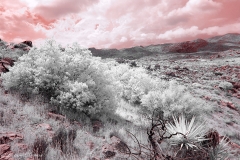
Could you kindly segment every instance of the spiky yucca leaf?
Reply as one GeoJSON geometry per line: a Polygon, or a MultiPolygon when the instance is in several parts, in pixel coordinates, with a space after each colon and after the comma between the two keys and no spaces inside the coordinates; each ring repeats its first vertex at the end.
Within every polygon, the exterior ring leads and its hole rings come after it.
{"type": "Polygon", "coordinates": [[[180,116],[178,120],[177,119],[175,116],[173,116],[174,124],[170,123],[167,123],[167,130],[169,134],[171,134],[182,133],[180,134],[174,135],[170,140],[170,144],[173,145],[177,145],[181,146],[180,150],[184,146],[187,150],[190,146],[190,148],[194,148],[194,147],[198,148],[198,146],[196,144],[207,139],[204,137],[206,131],[205,130],[205,124],[204,122],[200,124],[196,123],[194,123],[195,119],[193,116],[190,122],[190,123],[186,120],[184,116],[182,116],[184,115],[180,116]]]}
{"type": "Polygon", "coordinates": [[[230,158],[228,157],[234,154],[234,151],[231,151],[231,148],[228,146],[230,142],[231,141],[227,141],[227,138],[224,136],[220,141],[218,145],[211,150],[209,152],[210,156],[210,160],[225,159],[230,158]]]}

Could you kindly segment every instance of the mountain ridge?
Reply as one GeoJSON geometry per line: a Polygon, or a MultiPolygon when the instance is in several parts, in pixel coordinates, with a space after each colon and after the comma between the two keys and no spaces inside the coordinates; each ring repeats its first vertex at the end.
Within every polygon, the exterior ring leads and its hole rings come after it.
{"type": "Polygon", "coordinates": [[[156,54],[173,53],[186,53],[207,52],[218,52],[225,51],[231,49],[240,49],[240,34],[238,33],[228,33],[228,34],[212,37],[205,40],[203,39],[197,39],[190,41],[186,41],[178,43],[169,43],[153,45],[145,46],[137,46],[129,48],[124,48],[119,50],[117,49],[102,49],[90,48],[88,49],[92,52],[93,56],[97,56],[103,58],[119,58],[134,59],[138,59],[145,56],[148,56],[156,54]]]}

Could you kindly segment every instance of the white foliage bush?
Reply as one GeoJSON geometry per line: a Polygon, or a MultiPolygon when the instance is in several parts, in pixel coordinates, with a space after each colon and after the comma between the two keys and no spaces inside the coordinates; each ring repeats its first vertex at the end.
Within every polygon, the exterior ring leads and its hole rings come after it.
{"type": "Polygon", "coordinates": [[[108,72],[109,72],[109,74],[113,76],[115,80],[113,85],[117,87],[118,95],[127,101],[128,101],[132,104],[140,104],[142,99],[143,95],[147,94],[149,91],[154,90],[157,88],[161,90],[160,84],[162,86],[163,84],[150,77],[143,68],[132,68],[125,64],[117,64],[112,66],[108,72]]]}
{"type": "Polygon", "coordinates": [[[160,90],[157,89],[149,92],[142,97],[141,105],[151,109],[151,110],[156,109],[160,107],[164,112],[164,113],[167,117],[171,117],[172,114],[178,114],[182,113],[186,115],[187,115],[188,118],[194,115],[197,116],[204,112],[210,111],[211,110],[205,102],[199,98],[193,97],[188,90],[184,86],[180,85],[175,81],[172,80],[166,84],[164,89],[160,90]]]}
{"type": "Polygon", "coordinates": [[[89,113],[96,113],[102,110],[114,110],[115,106],[115,98],[110,77],[103,72],[108,69],[108,65],[102,62],[100,58],[92,57],[91,52],[86,49],[82,49],[76,44],[71,47],[67,47],[65,51],[62,51],[60,47],[53,41],[48,41],[45,45],[38,49],[33,49],[27,54],[20,57],[18,62],[11,68],[9,72],[2,75],[3,81],[3,86],[7,89],[17,90],[23,93],[33,94],[41,94],[48,98],[50,102],[65,108],[72,108],[89,113]]]}
{"type": "Polygon", "coordinates": [[[175,114],[184,113],[189,117],[193,115],[198,115],[201,113],[211,110],[204,102],[204,101],[198,98],[193,97],[187,89],[187,88],[179,84],[175,81],[165,81],[149,76],[143,68],[132,68],[125,64],[114,64],[109,71],[115,79],[114,86],[118,87],[117,91],[119,96],[129,102],[130,104],[139,106],[143,112],[147,113],[151,113],[154,109],[161,108],[164,112],[167,117],[171,117],[171,114],[175,114]]]}

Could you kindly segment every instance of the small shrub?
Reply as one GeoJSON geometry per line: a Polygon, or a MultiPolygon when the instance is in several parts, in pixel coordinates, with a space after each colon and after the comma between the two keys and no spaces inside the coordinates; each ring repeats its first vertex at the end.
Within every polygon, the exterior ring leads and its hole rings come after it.
{"type": "Polygon", "coordinates": [[[68,138],[67,130],[63,128],[61,128],[57,130],[52,139],[52,144],[54,148],[59,148],[62,152],[66,152],[67,148],[67,136],[68,138]]]}
{"type": "Polygon", "coordinates": [[[130,63],[130,67],[137,67],[137,63],[134,61],[133,61],[130,63]]]}
{"type": "Polygon", "coordinates": [[[232,149],[227,145],[231,142],[229,141],[228,141],[226,137],[224,137],[220,140],[219,144],[214,147],[213,147],[208,150],[209,152],[209,154],[210,160],[225,159],[230,159],[234,157],[230,157],[234,155],[234,151],[232,151],[232,149]]]}
{"type": "Polygon", "coordinates": [[[76,130],[74,129],[67,130],[63,128],[61,128],[57,130],[52,139],[52,145],[53,147],[61,150],[64,154],[74,152],[73,142],[75,139],[77,135],[76,130]]]}
{"type": "Polygon", "coordinates": [[[34,158],[36,158],[40,160],[45,160],[46,158],[47,151],[48,145],[48,143],[46,139],[44,138],[37,138],[34,142],[32,150],[32,155],[33,153],[34,158]]]}
{"type": "Polygon", "coordinates": [[[220,88],[224,90],[224,91],[231,90],[233,87],[232,83],[224,81],[222,82],[220,82],[219,87],[220,88]]]}

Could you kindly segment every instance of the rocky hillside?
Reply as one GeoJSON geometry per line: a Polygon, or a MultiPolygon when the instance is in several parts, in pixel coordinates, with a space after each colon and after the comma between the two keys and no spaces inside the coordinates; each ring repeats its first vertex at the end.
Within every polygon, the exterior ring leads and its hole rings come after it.
{"type": "Polygon", "coordinates": [[[115,49],[102,49],[88,48],[90,49],[94,56],[98,56],[104,58],[119,58],[134,59],[138,59],[145,56],[168,53],[197,53],[195,52],[204,53],[212,53],[224,51],[231,49],[240,49],[240,34],[235,33],[235,34],[231,33],[233,34],[225,34],[227,35],[213,37],[206,40],[201,39],[197,39],[192,41],[188,41],[179,43],[174,43],[154,45],[146,46],[147,47],[140,46],[129,48],[119,50],[115,49]]]}
{"type": "MultiPolygon", "coordinates": [[[[79,159],[100,160],[129,159],[130,155],[137,156],[140,145],[136,140],[148,144],[146,130],[145,126],[138,123],[147,123],[138,113],[137,107],[131,105],[125,101],[121,101],[121,107],[112,115],[108,114],[91,117],[72,111],[64,111],[60,112],[55,108],[49,104],[40,96],[29,99],[18,93],[6,91],[0,84],[0,160],[15,160],[24,159],[31,160],[40,159],[53,160],[57,159],[62,160],[68,159],[72,160],[79,159]],[[128,129],[132,134],[128,133],[123,129],[128,129]]],[[[185,88],[194,97],[204,101],[205,107],[209,107],[209,113],[203,116],[208,128],[214,129],[210,136],[219,144],[226,135],[227,144],[224,146],[232,152],[229,159],[240,159],[240,66],[240,34],[226,34],[228,35],[218,36],[205,40],[199,39],[191,41],[173,44],[167,44],[155,45],[143,47],[141,46],[119,50],[115,49],[100,49],[90,48],[92,55],[102,57],[106,61],[115,59],[120,63],[125,63],[134,68],[145,68],[147,75],[167,82],[173,80],[185,88]]],[[[32,46],[29,40],[18,44],[8,44],[0,40],[0,74],[9,70],[17,60],[17,56],[27,53],[32,46]]],[[[144,152],[150,149],[142,148],[144,152]]],[[[173,157],[177,159],[182,158],[173,157]]]]}

